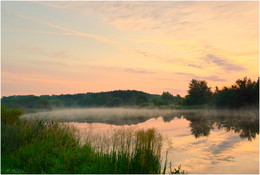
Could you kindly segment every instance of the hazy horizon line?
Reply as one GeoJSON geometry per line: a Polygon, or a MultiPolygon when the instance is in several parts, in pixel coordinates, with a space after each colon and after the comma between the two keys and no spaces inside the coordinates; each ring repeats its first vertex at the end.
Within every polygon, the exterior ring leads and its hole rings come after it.
{"type": "MultiPolygon", "coordinates": [[[[75,95],[80,94],[95,93],[104,93],[108,92],[121,91],[135,91],[142,92],[152,95],[161,95],[159,94],[151,93],[139,90],[131,89],[122,90],[124,89],[119,89],[117,90],[100,91],[92,92],[94,91],[85,92],[73,93],[69,93],[53,94],[44,94],[40,95],[32,94],[25,94],[15,95],[1,96],[1,98],[5,97],[20,96],[30,96],[30,95],[38,97],[43,96],[52,96],[67,95],[75,95]]],[[[162,91],[165,92],[170,92],[168,91],[162,91]]]]}

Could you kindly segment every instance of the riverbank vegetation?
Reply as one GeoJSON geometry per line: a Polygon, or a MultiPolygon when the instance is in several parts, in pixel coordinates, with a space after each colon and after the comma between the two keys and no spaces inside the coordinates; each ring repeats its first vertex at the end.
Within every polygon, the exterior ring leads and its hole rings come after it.
{"type": "MultiPolygon", "coordinates": [[[[119,174],[123,173],[132,174],[153,174],[166,173],[166,164],[162,163],[162,158],[161,154],[163,137],[154,129],[142,130],[119,130],[109,135],[104,136],[91,134],[91,132],[87,133],[84,141],[80,140],[76,130],[70,126],[58,122],[38,120],[23,120],[18,117],[23,113],[17,109],[10,110],[2,105],[1,116],[1,153],[1,173],[49,173],[53,174],[57,173],[62,174],[62,173],[71,174],[76,173],[81,174],[85,174],[89,173],[94,174],[100,173],[105,174],[119,174]]],[[[170,172],[174,174],[179,172],[170,172]]]]}

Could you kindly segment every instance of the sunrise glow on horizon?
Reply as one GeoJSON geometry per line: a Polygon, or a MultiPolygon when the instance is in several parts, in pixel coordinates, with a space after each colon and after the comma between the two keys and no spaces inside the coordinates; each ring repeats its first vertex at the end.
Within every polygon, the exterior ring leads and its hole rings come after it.
{"type": "Polygon", "coordinates": [[[164,91],[168,91],[174,95],[179,94],[183,96],[187,94],[189,83],[192,79],[206,80],[213,91],[216,87],[231,86],[239,78],[248,77],[255,81],[258,77],[259,37],[259,1],[211,2],[188,1],[182,2],[178,1],[156,2],[97,2],[73,2],[69,1],[59,2],[45,2],[1,2],[2,28],[2,58],[1,63],[2,87],[1,96],[20,95],[53,95],[122,90],[136,90],[154,94],[160,94],[164,91]]]}

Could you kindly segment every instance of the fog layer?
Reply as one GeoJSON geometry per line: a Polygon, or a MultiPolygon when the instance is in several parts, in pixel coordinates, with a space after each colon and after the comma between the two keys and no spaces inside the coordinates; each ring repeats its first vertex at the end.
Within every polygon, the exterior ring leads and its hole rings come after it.
{"type": "Polygon", "coordinates": [[[145,121],[150,118],[162,116],[165,120],[170,119],[177,117],[179,118],[183,116],[198,117],[242,117],[258,117],[260,111],[256,110],[205,110],[199,109],[195,110],[189,110],[185,109],[181,110],[171,109],[145,109],[123,108],[75,108],[73,109],[67,109],[52,111],[33,113],[23,115],[22,118],[27,119],[49,119],[64,122],[81,122],[98,123],[119,124],[117,125],[124,124],[134,124],[145,121]]]}

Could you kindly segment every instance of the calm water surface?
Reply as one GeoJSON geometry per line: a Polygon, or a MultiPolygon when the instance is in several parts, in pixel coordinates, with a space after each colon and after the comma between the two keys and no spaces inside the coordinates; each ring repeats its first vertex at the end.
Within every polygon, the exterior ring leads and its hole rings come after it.
{"type": "MultiPolygon", "coordinates": [[[[142,128],[155,128],[161,133],[168,138],[165,144],[165,149],[171,147],[168,157],[169,162],[172,162],[173,168],[181,164],[183,169],[192,174],[259,174],[259,116],[258,111],[231,111],[185,110],[181,111],[179,110],[155,111],[149,112],[145,111],[141,111],[143,115],[136,113],[132,113],[126,110],[125,117],[117,117],[124,114],[112,114],[105,111],[103,116],[93,117],[94,113],[90,115],[85,111],[83,117],[82,114],[75,114],[73,119],[69,120],[66,118],[66,122],[77,127],[80,131],[80,135],[84,138],[84,133],[88,132],[90,129],[94,132],[105,133],[112,129],[132,127],[137,129],[142,128]],[[162,115],[158,115],[161,111],[162,115]],[[136,116],[131,117],[132,114],[136,116]],[[154,117],[155,114],[159,116],[154,117]]],[[[56,115],[52,113],[54,117],[56,115]]]]}

